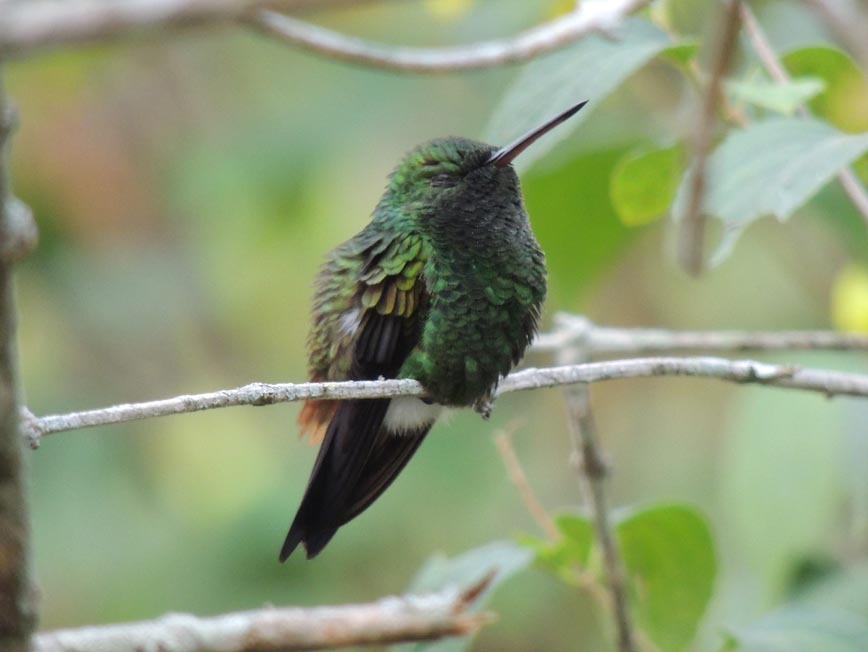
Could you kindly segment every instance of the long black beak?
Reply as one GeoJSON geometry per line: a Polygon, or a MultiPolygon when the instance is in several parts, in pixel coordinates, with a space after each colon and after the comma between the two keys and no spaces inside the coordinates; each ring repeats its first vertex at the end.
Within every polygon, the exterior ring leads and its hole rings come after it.
{"type": "Polygon", "coordinates": [[[498,167],[503,167],[510,164],[517,156],[540,137],[555,127],[559,125],[577,113],[588,101],[582,101],[519,138],[508,145],[501,148],[494,152],[488,162],[498,167]]]}

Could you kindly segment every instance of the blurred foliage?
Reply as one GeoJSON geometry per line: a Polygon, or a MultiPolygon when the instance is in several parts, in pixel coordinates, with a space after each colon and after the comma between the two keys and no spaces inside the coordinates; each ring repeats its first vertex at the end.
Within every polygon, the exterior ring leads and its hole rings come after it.
{"type": "Polygon", "coordinates": [[[712,535],[704,518],[693,508],[681,505],[662,505],[637,510],[620,519],[615,528],[620,544],[625,568],[634,594],[636,619],[638,624],[661,650],[681,650],[694,638],[700,621],[711,598],[716,572],[716,563],[712,535]]]}
{"type": "MultiPolygon", "coordinates": [[[[324,252],[362,227],[401,153],[428,138],[454,133],[504,143],[580,98],[591,102],[576,118],[519,159],[526,203],[550,268],[550,290],[544,322],[557,310],[585,313],[598,323],[691,328],[829,328],[868,331],[868,232],[858,213],[831,179],[848,162],[868,180],[868,83],[864,72],[801,4],[770,0],[752,4],[795,81],[773,88],[749,48],[741,47],[726,87],[728,100],[748,118],[744,129],[721,123],[710,162],[708,209],[726,246],[717,266],[699,280],[687,279],[670,260],[671,220],[657,219],[678,210],[702,79],[694,74],[717,27],[713,2],[660,0],[609,37],[595,36],[523,66],[433,77],[400,76],[319,59],[235,29],[204,29],[50,54],[8,64],[8,85],[23,118],[12,152],[16,190],[36,212],[42,244],[20,271],[21,355],[29,407],[41,414],[267,381],[303,380],[310,285],[324,252]],[[806,120],[790,114],[805,100],[813,115],[806,120]]],[[[151,617],[174,609],[210,613],[267,603],[337,603],[474,579],[497,564],[505,580],[487,597],[502,617],[472,644],[479,650],[611,650],[610,620],[577,584],[579,566],[602,578],[600,555],[569,463],[560,395],[541,391],[500,400],[490,425],[465,412],[438,427],[392,490],[342,532],[317,560],[276,564],[277,549],[302,492],[316,450],[294,437],[297,405],[223,410],[58,435],[32,455],[34,528],[45,628],[151,617]],[[526,425],[514,439],[529,480],[556,518],[557,540],[538,538],[490,442],[492,432],[520,415],[526,425]]],[[[868,409],[857,401],[685,380],[641,381],[594,387],[595,413],[615,468],[611,486],[635,613],[647,639],[663,650],[865,650],[868,593],[868,409]]],[[[348,33],[410,45],[467,42],[506,35],[569,10],[573,3],[556,1],[427,0],[413,3],[365,3],[315,15],[317,21],[348,33]]],[[[770,355],[772,360],[865,372],[864,354],[770,355]]],[[[550,362],[534,353],[528,364],[550,362]]]]}
{"type": "Polygon", "coordinates": [[[731,81],[726,84],[726,90],[733,102],[738,103],[746,103],[784,115],[793,115],[801,106],[824,90],[824,83],[821,79],[812,77],[800,77],[781,83],[777,83],[762,79],[758,80],[731,81]]]}
{"type": "Polygon", "coordinates": [[[680,147],[672,147],[630,154],[619,161],[611,177],[610,192],[612,204],[622,222],[629,226],[641,226],[666,214],[674,198],[682,171],[680,147]]]}
{"type": "Polygon", "coordinates": [[[550,571],[563,581],[574,586],[579,586],[579,574],[589,565],[589,556],[592,548],[594,531],[593,526],[587,518],[574,514],[565,513],[555,516],[554,522],[559,532],[559,539],[552,541],[526,534],[518,536],[518,541],[533,551],[536,564],[550,571]]]}
{"type": "Polygon", "coordinates": [[[853,332],[868,332],[868,268],[862,265],[854,264],[849,264],[838,272],[831,293],[831,317],[834,324],[839,330],[853,332]]]}
{"type": "MultiPolygon", "coordinates": [[[[436,555],[428,559],[408,587],[408,591],[417,594],[454,589],[458,587],[469,588],[482,581],[488,582],[471,607],[472,612],[481,612],[499,585],[527,567],[533,559],[531,552],[512,541],[505,540],[492,542],[449,559],[442,555],[436,555]]],[[[473,640],[468,637],[458,637],[431,642],[410,643],[392,646],[391,650],[406,652],[423,649],[429,652],[455,652],[467,649],[473,640]]]]}

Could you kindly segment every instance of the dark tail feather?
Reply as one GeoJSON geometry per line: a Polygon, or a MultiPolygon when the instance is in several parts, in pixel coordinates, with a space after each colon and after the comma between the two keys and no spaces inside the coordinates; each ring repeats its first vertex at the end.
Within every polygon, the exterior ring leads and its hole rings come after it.
{"type": "Polygon", "coordinates": [[[430,426],[413,433],[394,435],[381,428],[390,400],[355,400],[342,403],[328,428],[301,505],[293,521],[280,553],[280,562],[285,561],[300,543],[304,545],[308,559],[315,557],[327,544],[339,528],[371,505],[394,480],[420,445],[430,426]]]}

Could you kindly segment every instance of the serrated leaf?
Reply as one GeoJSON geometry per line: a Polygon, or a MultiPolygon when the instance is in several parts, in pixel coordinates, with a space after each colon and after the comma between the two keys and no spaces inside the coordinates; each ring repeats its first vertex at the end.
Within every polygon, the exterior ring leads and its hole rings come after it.
{"type": "Polygon", "coordinates": [[[825,87],[823,92],[814,97],[809,103],[809,107],[813,113],[824,118],[843,131],[856,133],[868,130],[868,78],[855,62],[844,52],[828,46],[816,46],[797,49],[788,53],[782,57],[782,64],[795,76],[809,76],[822,79],[825,87]]]}
{"type": "Polygon", "coordinates": [[[826,86],[821,79],[814,77],[803,77],[782,83],[777,83],[767,80],[738,81],[734,80],[726,82],[725,89],[732,100],[750,104],[785,115],[793,115],[799,107],[823,91],[826,86]]]}
{"type": "Polygon", "coordinates": [[[628,226],[639,226],[655,220],[667,212],[675,195],[681,174],[680,153],[678,146],[626,155],[616,165],[611,178],[610,193],[612,203],[621,221],[628,226]]]}
{"type": "Polygon", "coordinates": [[[716,561],[711,534],[704,518],[691,507],[679,505],[652,506],[633,513],[619,521],[616,530],[635,601],[635,613],[640,626],[662,650],[679,650],[693,638],[710,599],[716,572],[716,561]]]}
{"type": "MultiPolygon", "coordinates": [[[[479,581],[491,572],[495,572],[493,579],[471,606],[471,611],[478,611],[482,609],[493,592],[502,582],[528,566],[534,560],[531,551],[511,541],[496,541],[451,558],[441,555],[435,555],[427,560],[408,588],[409,593],[426,593],[458,587],[467,587],[479,581]]],[[[468,648],[472,637],[456,637],[437,641],[394,645],[389,649],[398,652],[460,652],[468,648]]]]}
{"type": "Polygon", "coordinates": [[[670,38],[646,20],[638,17],[632,17],[622,22],[617,31],[619,39],[613,40],[595,35],[582,39],[574,45],[536,60],[525,66],[502,100],[492,116],[486,134],[486,142],[507,143],[578,101],[585,99],[590,100],[588,106],[564,124],[543,137],[517,159],[517,164],[524,169],[573,132],[605,97],[652,57],[671,44],[670,38]]]}
{"type": "Polygon", "coordinates": [[[802,606],[784,607],[770,614],[752,625],[732,631],[727,635],[723,650],[737,652],[865,652],[868,648],[868,622],[862,617],[846,611],[802,606]]]}
{"type": "MultiPolygon", "coordinates": [[[[706,192],[703,205],[705,213],[720,219],[726,224],[730,246],[741,230],[756,219],[768,215],[784,220],[814,195],[840,171],[868,150],[868,134],[851,135],[842,133],[826,123],[813,119],[776,118],[754,123],[745,129],[732,131],[708,159],[706,170],[706,192]]],[[[673,207],[673,217],[677,220],[683,217],[692,170],[688,170],[679,187],[673,207]]]]}

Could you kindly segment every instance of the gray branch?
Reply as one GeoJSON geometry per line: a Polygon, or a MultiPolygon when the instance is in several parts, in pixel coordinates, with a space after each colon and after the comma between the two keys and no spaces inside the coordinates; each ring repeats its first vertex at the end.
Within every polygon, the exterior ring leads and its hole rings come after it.
{"type": "MultiPolygon", "coordinates": [[[[618,648],[619,652],[635,652],[637,635],[631,619],[625,572],[618,542],[612,531],[607,498],[607,479],[609,470],[598,442],[596,425],[591,406],[589,384],[565,386],[563,391],[574,452],[581,475],[585,482],[594,521],[595,533],[603,554],[618,648]]],[[[579,345],[559,350],[557,359],[559,363],[573,363],[586,359],[587,352],[579,345]]]]}
{"type": "Polygon", "coordinates": [[[868,335],[855,333],[839,333],[832,331],[685,331],[647,328],[611,327],[597,325],[583,316],[559,312],[555,317],[556,328],[552,332],[543,334],[534,342],[532,351],[553,352],[570,346],[581,345],[590,357],[686,352],[725,353],[735,353],[753,351],[809,350],[868,351],[868,335]]]}
{"type": "Polygon", "coordinates": [[[31,574],[30,530],[26,486],[26,472],[19,415],[20,392],[17,351],[17,318],[14,291],[13,265],[27,253],[35,238],[35,231],[22,211],[15,212],[7,167],[7,148],[16,123],[14,111],[6,99],[0,75],[0,651],[23,652],[29,648],[30,635],[35,625],[35,602],[31,574]]]}
{"type": "MultiPolygon", "coordinates": [[[[608,361],[537,369],[525,369],[511,374],[500,383],[496,395],[517,391],[620,379],[666,376],[681,376],[711,378],[740,383],[752,383],[819,392],[828,396],[841,395],[868,397],[868,375],[763,363],[751,360],[733,360],[711,357],[654,357],[608,361]]],[[[203,410],[245,405],[259,406],[310,399],[364,399],[406,396],[424,396],[424,388],[416,380],[397,379],[392,380],[309,383],[254,383],[238,388],[64,414],[38,417],[24,411],[22,427],[32,447],[37,447],[42,436],[59,432],[203,410]]]]}
{"type": "Polygon", "coordinates": [[[436,594],[386,598],[367,604],[306,608],[272,607],[205,618],[187,614],[171,614],[151,621],[67,629],[40,633],[35,638],[33,652],[140,652],[156,650],[163,652],[283,652],[430,640],[471,634],[491,620],[491,615],[470,613],[467,609],[490,581],[490,577],[464,591],[454,590],[436,594]]]}
{"type": "Polygon", "coordinates": [[[84,0],[53,2],[45,0],[13,4],[0,0],[0,52],[10,56],[20,56],[51,47],[109,40],[143,31],[230,22],[241,20],[260,32],[292,45],[334,58],[395,71],[428,73],[488,67],[524,61],[565,46],[593,33],[610,33],[625,16],[649,4],[652,0],[615,0],[582,3],[576,10],[507,39],[487,41],[457,47],[435,48],[413,48],[374,43],[332,31],[263,7],[278,6],[282,8],[309,7],[312,0],[122,0],[115,2],[84,0]]]}
{"type": "Polygon", "coordinates": [[[256,29],[280,40],[316,53],[351,62],[400,72],[435,73],[482,68],[526,61],[565,46],[593,33],[610,33],[625,16],[649,4],[651,0],[609,0],[605,2],[585,2],[572,12],[521,33],[509,39],[486,41],[464,46],[444,48],[408,48],[375,43],[352,37],[274,12],[265,10],[252,13],[247,20],[256,29]]]}
{"type": "Polygon", "coordinates": [[[111,40],[145,32],[233,22],[245,13],[263,7],[293,8],[310,4],[311,0],[69,0],[62,2],[51,0],[33,0],[26,2],[15,2],[0,0],[0,53],[9,56],[21,56],[52,48],[111,40]]]}
{"type": "Polygon", "coordinates": [[[694,131],[692,146],[692,158],[685,213],[680,223],[678,257],[683,268],[692,275],[698,275],[702,272],[705,235],[705,215],[702,208],[705,190],[707,159],[713,144],[715,117],[722,98],[722,84],[734,54],[739,30],[739,0],[730,0],[721,10],[723,23],[719,33],[711,64],[710,76],[694,131]]]}

